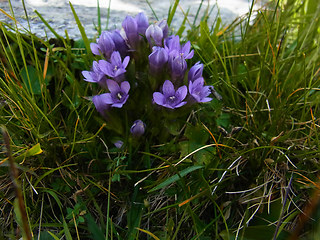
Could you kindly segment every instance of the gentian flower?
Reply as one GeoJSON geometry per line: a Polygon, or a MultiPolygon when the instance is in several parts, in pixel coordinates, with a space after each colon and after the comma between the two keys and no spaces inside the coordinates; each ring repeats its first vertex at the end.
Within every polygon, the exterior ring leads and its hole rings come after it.
{"type": "Polygon", "coordinates": [[[124,77],[124,73],[126,72],[125,68],[126,68],[129,62],[130,58],[129,56],[125,57],[123,61],[122,60],[119,52],[117,51],[116,51],[112,53],[110,60],[110,62],[104,60],[100,60],[99,62],[99,66],[102,72],[109,76],[110,77],[114,78],[117,81],[121,81],[124,77]]]}
{"type": "Polygon", "coordinates": [[[201,77],[202,77],[203,68],[203,64],[200,64],[200,62],[198,62],[193,66],[191,67],[188,73],[188,81],[192,81],[192,82],[197,79],[201,77]]]}
{"type": "Polygon", "coordinates": [[[169,30],[168,25],[166,20],[162,20],[157,22],[156,21],[155,25],[158,26],[162,29],[163,35],[163,39],[167,38],[168,36],[168,32],[169,30]]]}
{"type": "Polygon", "coordinates": [[[165,48],[168,52],[169,55],[179,55],[183,57],[185,59],[190,59],[193,57],[194,53],[194,52],[192,49],[190,52],[191,45],[190,41],[189,41],[182,46],[181,47],[179,36],[169,36],[165,41],[165,48]]]}
{"type": "Polygon", "coordinates": [[[111,93],[102,94],[104,95],[103,100],[106,104],[110,104],[111,106],[112,107],[121,108],[126,102],[129,96],[128,93],[130,89],[130,85],[128,81],[121,82],[120,87],[119,85],[116,81],[109,79],[107,81],[107,85],[110,92],[111,93]]]}
{"type": "Polygon", "coordinates": [[[137,24],[138,30],[138,34],[143,35],[145,35],[146,29],[147,29],[149,25],[147,16],[142,12],[141,12],[136,15],[135,20],[137,24]]]}
{"type": "Polygon", "coordinates": [[[123,144],[124,144],[123,141],[119,140],[115,141],[117,142],[114,142],[115,147],[119,149],[122,148],[123,144]]]}
{"type": "Polygon", "coordinates": [[[106,117],[106,112],[110,107],[110,105],[106,103],[105,102],[104,100],[106,96],[106,92],[105,94],[97,95],[93,96],[92,99],[93,104],[94,102],[95,107],[100,114],[105,117],[106,117]]]}
{"type": "Polygon", "coordinates": [[[173,81],[176,81],[183,80],[185,73],[187,69],[187,65],[186,61],[182,56],[178,55],[174,56],[170,56],[169,59],[169,68],[171,71],[171,77],[173,81]]]}
{"type": "Polygon", "coordinates": [[[136,48],[138,45],[139,40],[138,25],[136,21],[133,17],[129,16],[127,16],[122,23],[122,26],[125,32],[127,40],[127,42],[130,46],[132,48],[136,48]]]}
{"type": "Polygon", "coordinates": [[[187,87],[185,86],[180,87],[176,92],[173,84],[170,80],[166,80],[163,85],[162,89],[162,93],[160,92],[154,92],[153,95],[153,101],[157,104],[167,108],[173,109],[178,108],[186,104],[186,101],[183,101],[185,98],[187,94],[187,87]]]}
{"type": "Polygon", "coordinates": [[[112,34],[111,33],[107,31],[103,31],[100,36],[97,40],[96,43],[91,43],[90,46],[92,53],[96,55],[100,55],[102,53],[108,60],[115,49],[115,44],[112,38],[112,34]]]}
{"type": "Polygon", "coordinates": [[[82,71],[82,75],[84,76],[84,80],[88,82],[92,82],[97,83],[102,87],[106,87],[106,81],[107,79],[105,74],[101,70],[97,61],[94,61],[93,63],[92,70],[90,71],[82,71]]]}
{"type": "Polygon", "coordinates": [[[115,45],[115,51],[118,51],[122,57],[125,57],[127,53],[128,49],[127,45],[126,45],[125,41],[121,35],[119,30],[113,30],[115,31],[111,32],[111,37],[115,45]]]}
{"type": "Polygon", "coordinates": [[[135,137],[139,137],[143,135],[145,131],[146,125],[142,120],[139,119],[135,121],[134,122],[130,129],[131,134],[135,137]]]}
{"type": "Polygon", "coordinates": [[[163,33],[162,29],[158,26],[154,24],[151,24],[147,29],[145,33],[147,39],[151,47],[156,45],[157,46],[162,46],[163,37],[163,33]]]}
{"type": "Polygon", "coordinates": [[[189,81],[189,92],[190,94],[196,102],[208,102],[212,100],[213,99],[207,96],[211,93],[211,92],[210,88],[214,88],[211,86],[204,86],[204,79],[201,77],[193,81],[189,81]]]}
{"type": "Polygon", "coordinates": [[[151,49],[153,49],[153,51],[149,56],[149,65],[151,73],[158,73],[164,66],[167,63],[168,59],[168,55],[167,51],[163,48],[155,46],[151,49]]]}

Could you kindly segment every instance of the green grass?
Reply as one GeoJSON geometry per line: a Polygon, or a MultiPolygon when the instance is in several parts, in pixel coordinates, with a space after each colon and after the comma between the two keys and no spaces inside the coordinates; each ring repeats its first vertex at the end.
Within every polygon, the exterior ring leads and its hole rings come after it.
{"type": "MultiPolygon", "coordinates": [[[[217,239],[290,239],[315,239],[319,234],[319,212],[317,195],[319,190],[319,141],[318,130],[320,70],[319,23],[320,10],[316,0],[308,0],[300,4],[294,0],[269,2],[266,8],[238,18],[231,24],[225,26],[218,15],[212,26],[207,23],[207,16],[199,16],[192,24],[187,15],[177,32],[186,40],[190,40],[195,51],[192,63],[199,61],[205,63],[204,74],[206,82],[213,85],[222,98],[203,105],[189,115],[182,129],[172,126],[171,137],[167,142],[145,141],[138,146],[132,145],[124,152],[113,147],[108,123],[103,120],[86,97],[98,92],[98,88],[84,81],[81,72],[90,68],[93,58],[88,46],[95,39],[88,39],[71,4],[71,8],[83,38],[77,41],[58,35],[38,12],[37,14],[57,38],[48,41],[4,23],[0,22],[0,123],[5,129],[3,145],[8,139],[15,165],[10,166],[6,148],[2,148],[0,163],[0,238],[19,238],[28,234],[24,227],[28,225],[34,239],[217,239]],[[11,182],[18,182],[23,198],[16,193],[17,189],[11,182]],[[26,212],[16,203],[23,200],[26,212]],[[20,172],[12,179],[14,168],[20,172]],[[303,211],[315,221],[304,218],[303,211]]],[[[168,19],[173,20],[179,1],[175,1],[168,12],[168,19]]],[[[99,21],[98,32],[105,26],[99,21]]]]}

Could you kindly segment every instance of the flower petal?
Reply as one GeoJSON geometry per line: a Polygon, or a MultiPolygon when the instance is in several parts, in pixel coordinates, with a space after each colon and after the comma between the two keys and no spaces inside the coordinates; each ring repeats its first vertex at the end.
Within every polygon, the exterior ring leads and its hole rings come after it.
{"type": "Polygon", "coordinates": [[[159,92],[154,92],[153,95],[153,101],[157,104],[163,106],[164,106],[164,100],[165,98],[163,94],[159,92]]]}
{"type": "Polygon", "coordinates": [[[171,96],[175,95],[175,91],[173,83],[169,80],[166,80],[163,85],[162,91],[164,96],[171,96]]]}
{"type": "Polygon", "coordinates": [[[181,107],[187,103],[188,102],[184,101],[174,106],[174,108],[178,108],[181,107]]]}
{"type": "Polygon", "coordinates": [[[117,82],[113,80],[109,79],[107,81],[107,85],[110,92],[119,92],[121,90],[117,82]]]}
{"type": "Polygon", "coordinates": [[[98,44],[94,43],[90,43],[90,48],[93,54],[96,55],[100,55],[100,51],[98,50],[100,50],[98,44]]]}
{"type": "Polygon", "coordinates": [[[85,81],[90,82],[96,82],[92,77],[92,72],[88,71],[82,71],[82,75],[83,75],[85,81]]]}
{"type": "Polygon", "coordinates": [[[106,104],[113,104],[114,102],[110,93],[107,93],[99,95],[100,97],[100,101],[106,104]]]}
{"type": "Polygon", "coordinates": [[[124,68],[126,68],[130,60],[130,57],[128,56],[126,56],[123,61],[122,66],[124,68]]]}
{"type": "Polygon", "coordinates": [[[127,95],[130,89],[130,85],[128,81],[125,81],[121,83],[121,90],[123,90],[127,95]]]}
{"type": "Polygon", "coordinates": [[[175,96],[179,99],[179,102],[185,99],[185,98],[187,94],[188,90],[186,86],[181,86],[181,88],[180,86],[176,92],[175,96]]]}

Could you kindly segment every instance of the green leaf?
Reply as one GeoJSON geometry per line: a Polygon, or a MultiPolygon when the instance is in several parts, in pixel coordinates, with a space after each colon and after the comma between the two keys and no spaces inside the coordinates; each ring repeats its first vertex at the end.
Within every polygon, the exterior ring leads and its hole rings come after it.
{"type": "Polygon", "coordinates": [[[196,170],[203,168],[205,166],[196,165],[185,169],[179,172],[179,174],[176,174],[166,180],[160,184],[153,188],[149,191],[148,191],[149,193],[160,189],[163,188],[168,185],[177,181],[182,177],[196,170]]]}
{"type": "Polygon", "coordinates": [[[66,222],[64,218],[63,220],[63,224],[65,235],[66,240],[72,240],[72,237],[70,231],[66,222]]]}
{"type": "Polygon", "coordinates": [[[170,12],[169,10],[169,13],[167,23],[169,27],[170,27],[173,17],[174,16],[178,5],[180,1],[181,0],[175,0],[174,6],[172,8],[170,12]]]}
{"type": "Polygon", "coordinates": [[[80,32],[86,48],[87,52],[87,54],[92,55],[91,53],[90,44],[90,43],[85,32],[85,30],[80,21],[79,18],[76,13],[71,2],[69,2],[70,6],[74,16],[76,22],[78,26],[78,28],[80,32]]]}
{"type": "Polygon", "coordinates": [[[93,218],[90,214],[86,214],[85,217],[86,220],[88,225],[89,231],[92,235],[92,239],[99,240],[105,240],[104,234],[103,233],[101,229],[97,224],[93,218]]]}
{"type": "Polygon", "coordinates": [[[20,162],[24,160],[25,158],[37,155],[42,153],[43,152],[40,146],[40,143],[37,144],[29,149],[27,151],[15,158],[16,161],[20,162]]]}
{"type": "MultiPolygon", "coordinates": [[[[33,66],[29,65],[25,68],[26,67],[23,67],[21,72],[21,76],[25,85],[29,91],[36,95],[40,95],[41,93],[41,81],[39,77],[39,73],[37,71],[33,66]]],[[[48,78],[46,78],[44,84],[47,85],[48,85],[48,78]]]]}

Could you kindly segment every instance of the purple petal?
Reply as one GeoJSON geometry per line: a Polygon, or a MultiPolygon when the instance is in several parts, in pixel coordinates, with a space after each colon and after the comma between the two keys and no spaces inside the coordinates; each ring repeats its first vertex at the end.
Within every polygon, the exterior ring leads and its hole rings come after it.
{"type": "Polygon", "coordinates": [[[121,83],[121,88],[127,95],[130,89],[130,85],[128,81],[125,81],[121,83]]]}
{"type": "Polygon", "coordinates": [[[121,108],[123,108],[121,107],[125,104],[122,102],[118,103],[115,103],[111,105],[112,107],[121,108]]]}
{"type": "Polygon", "coordinates": [[[100,55],[99,47],[98,44],[94,43],[90,43],[90,48],[93,54],[98,55],[100,55]]]}
{"type": "Polygon", "coordinates": [[[123,61],[122,66],[124,68],[126,68],[130,60],[130,57],[128,56],[126,56],[123,61]]]}
{"type": "Polygon", "coordinates": [[[174,108],[178,108],[181,107],[187,103],[188,102],[184,101],[174,106],[174,108]]]}
{"type": "Polygon", "coordinates": [[[191,50],[189,54],[185,55],[184,56],[185,59],[191,59],[194,55],[194,50],[191,50]]]}
{"type": "Polygon", "coordinates": [[[162,91],[164,96],[173,96],[175,93],[174,85],[173,84],[170,80],[166,80],[163,85],[163,87],[162,91]]]}
{"type": "Polygon", "coordinates": [[[101,101],[107,104],[113,104],[114,102],[110,93],[106,93],[99,96],[101,96],[101,101]]]}
{"type": "Polygon", "coordinates": [[[121,90],[117,82],[113,80],[109,79],[107,81],[107,85],[110,92],[117,92],[121,91],[121,90]]]}
{"type": "Polygon", "coordinates": [[[137,23],[138,29],[138,33],[144,35],[146,30],[147,29],[149,25],[147,16],[142,12],[141,12],[136,15],[135,19],[137,23]]]}
{"type": "Polygon", "coordinates": [[[187,90],[188,91],[186,86],[182,86],[177,89],[179,90],[177,90],[175,95],[179,100],[180,101],[184,100],[187,94],[187,90]]]}
{"type": "Polygon", "coordinates": [[[209,102],[213,99],[212,98],[206,97],[200,100],[202,101],[199,101],[204,103],[205,102],[209,102]]]}
{"type": "Polygon", "coordinates": [[[154,92],[153,95],[153,99],[156,104],[161,105],[163,106],[165,97],[164,96],[162,93],[158,92],[154,92]]]}
{"type": "Polygon", "coordinates": [[[194,84],[194,88],[198,87],[198,86],[202,87],[204,85],[204,81],[203,77],[201,77],[197,79],[192,83],[194,84]]]}
{"type": "Polygon", "coordinates": [[[88,82],[96,82],[92,77],[91,73],[92,74],[90,71],[82,71],[82,75],[84,76],[84,80],[88,82]]]}

